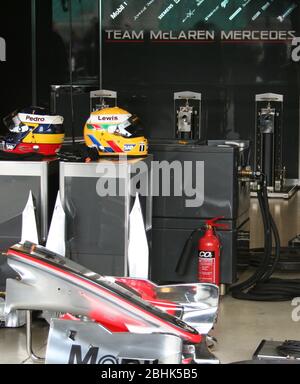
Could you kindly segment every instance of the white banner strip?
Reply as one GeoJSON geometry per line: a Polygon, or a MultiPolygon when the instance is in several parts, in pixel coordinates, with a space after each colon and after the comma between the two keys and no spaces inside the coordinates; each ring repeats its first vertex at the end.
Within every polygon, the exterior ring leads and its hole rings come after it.
{"type": "Polygon", "coordinates": [[[20,113],[18,116],[22,123],[41,124],[55,124],[60,125],[58,124],[63,124],[64,119],[62,116],[58,116],[38,115],[26,114],[20,113]]]}
{"type": "Polygon", "coordinates": [[[125,114],[127,115],[91,115],[89,120],[88,123],[93,124],[105,124],[118,125],[128,120],[131,116],[130,114],[125,114]]]}

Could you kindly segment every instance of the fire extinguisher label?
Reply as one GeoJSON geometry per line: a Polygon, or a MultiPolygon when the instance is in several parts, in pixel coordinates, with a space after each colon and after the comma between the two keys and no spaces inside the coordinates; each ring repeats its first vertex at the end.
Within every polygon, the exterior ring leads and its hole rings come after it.
{"type": "Polygon", "coordinates": [[[215,258],[215,252],[211,251],[199,251],[199,257],[202,259],[211,259],[215,258]]]}
{"type": "Polygon", "coordinates": [[[215,252],[211,251],[199,251],[199,260],[198,267],[199,265],[198,276],[198,280],[203,283],[211,283],[215,281],[215,272],[216,274],[215,267],[215,252]]]}

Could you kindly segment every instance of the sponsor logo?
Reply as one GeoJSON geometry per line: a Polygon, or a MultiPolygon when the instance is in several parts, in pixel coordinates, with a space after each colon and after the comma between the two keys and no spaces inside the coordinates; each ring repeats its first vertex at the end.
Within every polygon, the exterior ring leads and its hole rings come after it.
{"type": "Polygon", "coordinates": [[[6,149],[9,150],[14,150],[16,146],[17,145],[10,144],[6,144],[6,149]]]}
{"type": "Polygon", "coordinates": [[[124,146],[124,150],[125,152],[129,152],[135,148],[137,146],[134,144],[125,144],[124,146]]]}
{"type": "MultiPolygon", "coordinates": [[[[25,144],[25,146],[21,145],[19,145],[18,150],[21,152],[28,152],[29,149],[31,149],[30,146],[26,146],[25,144]]],[[[36,150],[33,146],[32,149],[36,151],[36,150]]]]}
{"type": "Polygon", "coordinates": [[[171,10],[174,6],[172,3],[158,16],[159,21],[160,20],[162,20],[171,10]]]}
{"type": "Polygon", "coordinates": [[[77,364],[81,365],[94,364],[100,364],[98,365],[105,364],[158,364],[158,360],[144,360],[124,358],[118,357],[111,355],[105,355],[101,356],[99,347],[90,347],[88,351],[84,357],[81,349],[83,348],[79,345],[72,345],[69,357],[68,363],[73,365],[77,364]]]}
{"type": "Polygon", "coordinates": [[[113,20],[117,17],[124,11],[126,6],[127,6],[127,2],[125,0],[124,3],[119,6],[120,7],[116,9],[110,16],[113,20]]]}
{"type": "Polygon", "coordinates": [[[45,118],[38,117],[34,117],[27,115],[26,117],[26,121],[33,122],[44,122],[45,120],[45,118]]]}

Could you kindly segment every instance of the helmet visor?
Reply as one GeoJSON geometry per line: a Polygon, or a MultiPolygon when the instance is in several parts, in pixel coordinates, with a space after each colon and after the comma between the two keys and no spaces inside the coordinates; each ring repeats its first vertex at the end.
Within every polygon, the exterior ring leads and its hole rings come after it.
{"type": "Polygon", "coordinates": [[[17,109],[16,111],[15,111],[4,118],[3,117],[3,122],[7,129],[8,129],[12,132],[14,132],[15,128],[21,125],[23,125],[22,124],[18,116],[19,112],[17,109]]]}
{"type": "Polygon", "coordinates": [[[3,122],[10,132],[6,135],[5,139],[4,139],[6,143],[13,144],[18,144],[27,134],[29,130],[28,126],[23,124],[20,119],[19,116],[19,111],[17,110],[12,113],[3,119],[3,122]]]}
{"type": "Polygon", "coordinates": [[[5,136],[4,141],[5,142],[8,144],[19,144],[24,138],[27,134],[27,132],[18,132],[20,133],[14,132],[7,133],[9,134],[5,136]]]}
{"type": "Polygon", "coordinates": [[[125,132],[126,133],[122,136],[134,138],[144,136],[144,129],[142,125],[141,124],[140,119],[136,116],[132,116],[128,121],[128,125],[123,129],[125,132]]]}

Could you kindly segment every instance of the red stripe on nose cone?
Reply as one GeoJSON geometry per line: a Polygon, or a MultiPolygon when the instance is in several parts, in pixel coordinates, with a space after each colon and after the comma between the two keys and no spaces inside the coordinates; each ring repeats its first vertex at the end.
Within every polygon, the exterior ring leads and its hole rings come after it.
{"type": "Polygon", "coordinates": [[[114,151],[114,152],[119,153],[123,153],[123,150],[116,144],[114,143],[116,142],[111,141],[107,141],[107,142],[111,147],[114,151]]]}
{"type": "Polygon", "coordinates": [[[36,259],[34,257],[12,249],[9,249],[7,253],[7,257],[13,256],[18,257],[22,259],[28,260],[34,264],[37,264],[56,272],[61,275],[66,276],[71,280],[75,280],[75,282],[80,282],[85,285],[89,286],[96,289],[100,291],[100,294],[105,294],[109,297],[110,296],[116,299],[122,303],[126,303],[130,308],[129,310],[133,311],[135,309],[142,314],[143,313],[149,317],[153,319],[154,324],[160,326],[164,326],[170,329],[170,333],[174,334],[194,344],[199,344],[202,340],[202,336],[198,333],[191,333],[187,330],[185,330],[170,323],[166,320],[159,318],[153,314],[142,308],[133,303],[128,302],[128,300],[124,299],[117,294],[109,291],[105,288],[94,282],[92,282],[71,272],[63,270],[58,266],[51,265],[44,261],[36,259]],[[174,330],[174,333],[171,331],[174,330]]]}

